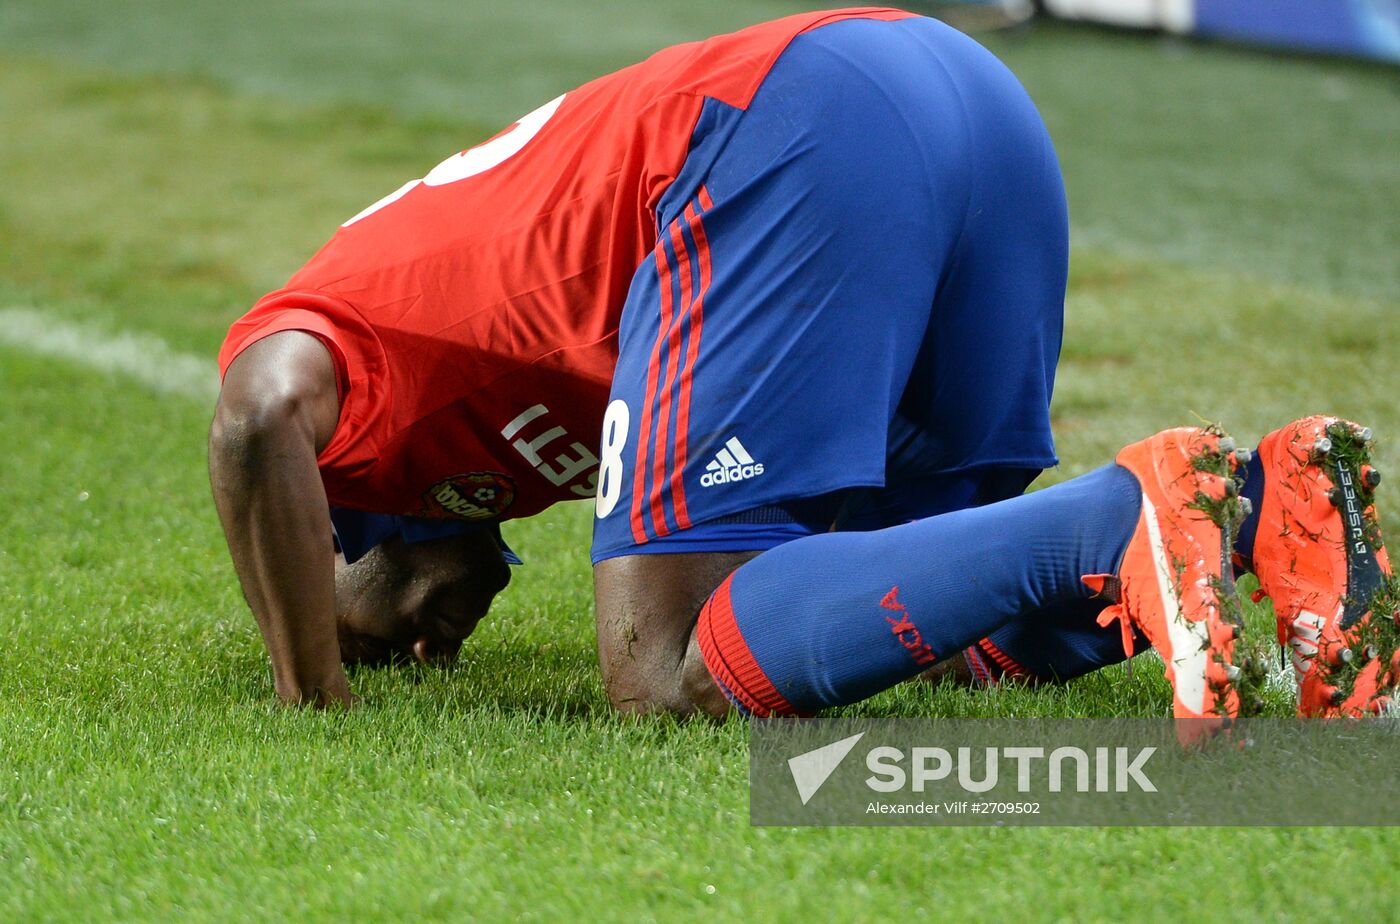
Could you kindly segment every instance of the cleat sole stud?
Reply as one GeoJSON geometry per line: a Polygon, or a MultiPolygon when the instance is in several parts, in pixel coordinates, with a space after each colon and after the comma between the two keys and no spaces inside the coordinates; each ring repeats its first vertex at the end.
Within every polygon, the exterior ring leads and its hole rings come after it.
{"type": "Polygon", "coordinates": [[[1228,436],[1222,436],[1218,442],[1218,448],[1221,453],[1229,453],[1234,451],[1236,445],[1234,439],[1228,436]]]}

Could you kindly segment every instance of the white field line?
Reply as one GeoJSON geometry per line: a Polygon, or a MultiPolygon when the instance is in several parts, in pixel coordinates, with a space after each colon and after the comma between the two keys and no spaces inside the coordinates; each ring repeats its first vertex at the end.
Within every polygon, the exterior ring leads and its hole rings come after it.
{"type": "Polygon", "coordinates": [[[124,332],[112,333],[93,326],[70,323],[32,309],[14,307],[0,309],[0,343],[36,354],[58,358],[105,373],[127,377],[161,393],[182,396],[212,403],[218,395],[219,385],[216,369],[208,359],[175,351],[157,336],[124,332]]]}

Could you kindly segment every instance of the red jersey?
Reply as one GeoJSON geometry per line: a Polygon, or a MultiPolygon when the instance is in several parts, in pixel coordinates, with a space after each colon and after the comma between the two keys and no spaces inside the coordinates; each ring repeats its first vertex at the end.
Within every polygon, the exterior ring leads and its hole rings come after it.
{"type": "Polygon", "coordinates": [[[633,276],[657,243],[656,205],[685,164],[694,128],[707,98],[743,110],[792,37],[829,22],[853,18],[898,19],[911,14],[871,8],[803,14],[659,52],[641,63],[595,80],[548,103],[490,140],[453,156],[354,217],[283,288],[264,297],[232,327],[219,356],[221,373],[247,345],[274,332],[295,329],[316,334],[333,353],[341,401],[340,424],[318,460],[329,500],[335,507],[435,518],[502,519],[531,516],[558,501],[594,496],[599,472],[595,452],[617,357],[620,314],[633,276]]]}

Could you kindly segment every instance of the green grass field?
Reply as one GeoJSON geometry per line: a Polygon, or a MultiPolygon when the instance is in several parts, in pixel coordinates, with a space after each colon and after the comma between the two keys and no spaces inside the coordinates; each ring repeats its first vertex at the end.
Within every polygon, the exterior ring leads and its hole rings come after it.
{"type": "MultiPolygon", "coordinates": [[[[0,1],[0,920],[525,919],[893,919],[1391,919],[1400,836],[1385,829],[753,829],[748,824],[745,725],[614,720],[596,675],[587,548],[590,511],[575,504],[505,530],[527,561],[453,670],[362,670],[351,677],[365,704],[348,715],[278,709],[260,640],[239,595],[207,492],[203,443],[212,401],[213,356],[229,321],[289,275],[348,215],[553,94],[662,46],[800,8],[779,0],[490,4],[484,0],[332,3],[0,1]]],[[[1123,443],[1165,426],[1219,418],[1247,442],[1289,417],[1322,409],[1367,421],[1382,437],[1378,465],[1400,473],[1400,104],[1394,70],[1051,26],[983,37],[1021,76],[1049,122],[1067,172],[1075,234],[1067,336],[1055,411],[1065,478],[1097,466],[1123,443]]],[[[1171,694],[1149,663],[1048,690],[980,693],[910,684],[850,711],[869,715],[1167,715],[1171,694]]]]}

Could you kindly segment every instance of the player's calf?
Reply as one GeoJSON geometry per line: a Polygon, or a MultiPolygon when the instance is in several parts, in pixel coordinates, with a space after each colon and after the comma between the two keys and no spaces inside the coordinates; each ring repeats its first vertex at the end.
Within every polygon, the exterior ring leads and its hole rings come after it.
{"type": "Polygon", "coordinates": [[[1110,601],[1102,599],[1078,600],[1025,614],[1003,626],[965,650],[964,656],[978,685],[988,687],[1007,682],[1037,685],[1050,682],[1065,682],[1118,663],[1151,647],[1141,632],[1135,632],[1131,651],[1125,651],[1119,628],[1099,626],[1098,618],[1110,601]]]}
{"type": "Polygon", "coordinates": [[[1240,612],[1230,570],[1231,544],[1244,512],[1232,474],[1238,464],[1231,443],[1214,431],[1183,429],[1162,433],[1120,452],[1118,463],[1065,483],[996,504],[963,510],[872,533],[822,533],[768,551],[727,578],[704,604],[697,629],[698,643],[715,682],[740,709],[754,715],[790,715],[855,702],[925,670],[944,652],[957,652],[1024,614],[1108,595],[1118,602],[1099,615],[1101,625],[1122,618],[1121,646],[1131,652],[1138,630],[1162,653],[1174,691],[1174,714],[1204,722],[1183,726],[1188,737],[1240,713],[1240,687],[1253,676],[1252,666],[1231,663],[1240,612]]]}
{"type": "Polygon", "coordinates": [[[956,511],[873,532],[817,534],[772,549],[736,571],[705,603],[697,629],[697,640],[714,680],[739,709],[755,715],[801,714],[857,701],[925,671],[942,658],[957,653],[1015,617],[1068,600],[1088,600],[1094,593],[1080,582],[1081,575],[1115,570],[1137,521],[1141,493],[1131,473],[1112,464],[1073,481],[999,503],[956,511]]]}

